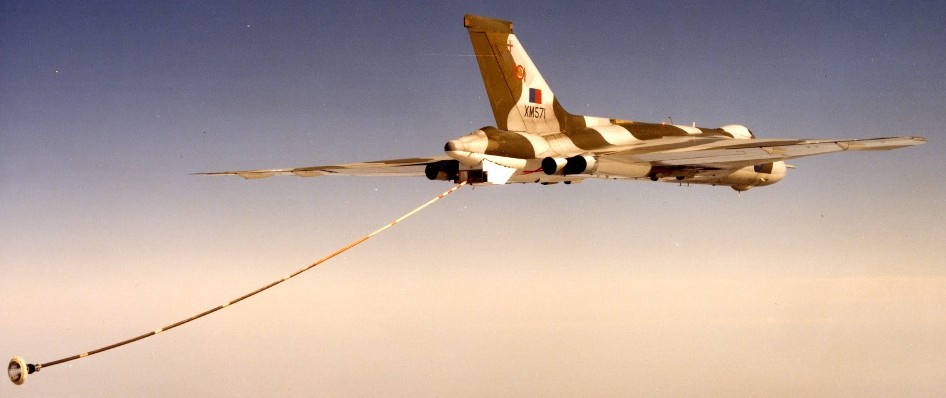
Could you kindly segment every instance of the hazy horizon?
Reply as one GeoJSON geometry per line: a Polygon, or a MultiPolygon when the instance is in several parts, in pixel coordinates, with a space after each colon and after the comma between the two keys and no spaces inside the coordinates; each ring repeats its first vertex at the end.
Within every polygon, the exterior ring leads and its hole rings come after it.
{"type": "Polygon", "coordinates": [[[469,12],[513,21],[517,36],[563,105],[572,113],[707,126],[746,124],[759,138],[854,138],[923,135],[929,144],[889,152],[845,153],[795,160],[783,182],[738,194],[729,188],[595,180],[573,185],[466,187],[412,218],[298,278],[191,324],[122,348],[40,371],[21,386],[0,382],[2,396],[658,396],[934,396],[946,390],[946,189],[940,182],[946,167],[942,126],[946,125],[946,6],[874,2],[840,6],[788,3],[769,4],[501,2],[336,3],[166,2],[155,4],[83,4],[11,1],[0,4],[0,292],[0,354],[39,363],[71,356],[156,329],[233,299],[336,250],[451,187],[421,178],[209,178],[195,172],[320,165],[440,154],[445,141],[494,123],[461,16],[469,12]]]}

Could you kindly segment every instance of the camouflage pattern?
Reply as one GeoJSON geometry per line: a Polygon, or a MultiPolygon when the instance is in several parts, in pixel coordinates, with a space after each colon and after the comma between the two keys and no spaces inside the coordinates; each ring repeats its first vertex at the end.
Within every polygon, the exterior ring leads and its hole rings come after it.
{"type": "MultiPolygon", "coordinates": [[[[576,115],[566,112],[516,37],[511,22],[467,14],[464,18],[497,126],[487,127],[447,143],[445,152],[466,167],[477,167],[485,160],[518,170],[508,181],[494,181],[488,178],[486,182],[572,182],[576,176],[608,178],[642,178],[683,183],[726,185],[739,190],[776,183],[785,175],[785,151],[765,151],[750,130],[738,124],[716,128],[635,122],[627,120],[576,115]],[[648,156],[669,151],[687,151],[706,160],[679,164],[663,161],[663,156],[648,156]],[[717,147],[714,159],[702,151],[717,147]]],[[[814,143],[806,140],[778,140],[765,143],[768,147],[814,143]]],[[[842,148],[833,142],[820,151],[842,148]]],[[[895,144],[911,145],[922,141],[912,140],[895,144]]]]}
{"type": "Polygon", "coordinates": [[[445,156],[437,156],[298,168],[217,172],[208,175],[238,175],[248,179],[282,175],[310,176],[342,175],[386,176],[390,175],[425,176],[429,179],[480,184],[580,182],[587,178],[630,179],[729,186],[738,191],[774,184],[785,176],[787,159],[851,150],[887,150],[926,143],[923,137],[898,137],[855,140],[759,139],[746,127],[739,125],[710,128],[662,123],[657,124],[571,114],[565,110],[515,35],[512,22],[467,14],[463,17],[496,123],[449,141],[444,146],[445,156]]]}

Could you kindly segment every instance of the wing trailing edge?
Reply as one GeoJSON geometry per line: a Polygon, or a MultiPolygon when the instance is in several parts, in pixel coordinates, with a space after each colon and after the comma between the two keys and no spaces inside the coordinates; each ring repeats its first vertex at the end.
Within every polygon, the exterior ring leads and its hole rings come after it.
{"type": "Polygon", "coordinates": [[[446,156],[438,156],[436,157],[410,158],[374,161],[323,166],[317,166],[293,168],[227,171],[215,172],[195,173],[196,175],[219,176],[225,176],[236,175],[246,179],[260,179],[279,175],[283,176],[314,177],[330,175],[357,176],[425,176],[425,169],[429,164],[452,159],[446,156]]]}

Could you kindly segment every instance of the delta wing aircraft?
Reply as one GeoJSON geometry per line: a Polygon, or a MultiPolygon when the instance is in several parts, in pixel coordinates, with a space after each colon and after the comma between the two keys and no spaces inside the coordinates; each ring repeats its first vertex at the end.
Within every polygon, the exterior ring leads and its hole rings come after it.
{"type": "Polygon", "coordinates": [[[249,179],[286,175],[307,177],[329,175],[382,176],[425,176],[429,179],[477,184],[534,183],[576,183],[588,178],[617,179],[642,179],[677,183],[728,186],[738,191],[774,184],[785,176],[787,159],[844,151],[887,150],[926,143],[923,137],[896,137],[861,139],[759,139],[743,125],[728,125],[717,128],[710,128],[662,123],[657,124],[571,114],[564,109],[514,34],[512,22],[465,14],[464,25],[468,30],[496,123],[447,142],[444,147],[445,156],[387,160],[326,166],[203,173],[209,175],[237,175],[249,179]]]}

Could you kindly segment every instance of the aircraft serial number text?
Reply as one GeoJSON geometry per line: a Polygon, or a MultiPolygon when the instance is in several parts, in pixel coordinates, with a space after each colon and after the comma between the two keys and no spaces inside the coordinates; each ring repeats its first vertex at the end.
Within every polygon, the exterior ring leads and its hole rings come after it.
{"type": "Polygon", "coordinates": [[[545,108],[536,106],[530,106],[526,105],[525,108],[525,114],[524,112],[525,117],[540,119],[545,119],[545,108]]]}

